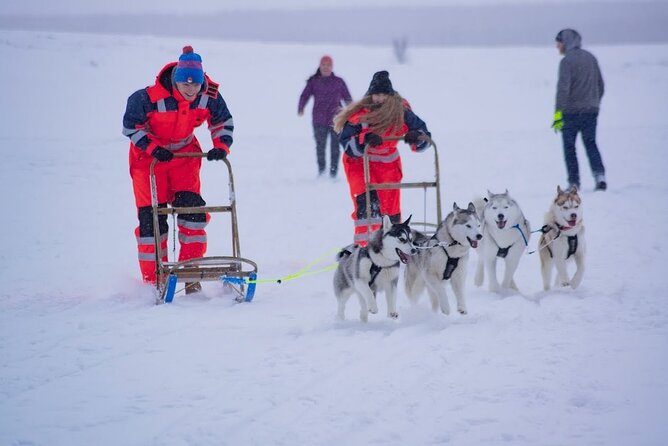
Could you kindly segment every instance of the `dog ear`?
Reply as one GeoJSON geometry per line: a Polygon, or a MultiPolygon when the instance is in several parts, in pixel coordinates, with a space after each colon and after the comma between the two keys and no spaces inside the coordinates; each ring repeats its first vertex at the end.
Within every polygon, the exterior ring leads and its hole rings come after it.
{"type": "Polygon", "coordinates": [[[557,185],[557,194],[559,195],[563,193],[563,191],[560,186],[561,185],[557,185]]]}
{"type": "Polygon", "coordinates": [[[382,221],[383,225],[382,226],[384,231],[388,231],[391,228],[392,224],[392,223],[388,215],[383,215],[382,221]]]}
{"type": "Polygon", "coordinates": [[[469,202],[467,209],[468,212],[472,213],[476,213],[475,205],[471,202],[469,202]]]}
{"type": "Polygon", "coordinates": [[[453,204],[453,211],[456,211],[460,209],[456,203],[455,201],[453,204]]]}
{"type": "Polygon", "coordinates": [[[407,218],[408,219],[401,224],[404,225],[408,227],[410,223],[411,217],[412,219],[412,214],[407,218]]]}

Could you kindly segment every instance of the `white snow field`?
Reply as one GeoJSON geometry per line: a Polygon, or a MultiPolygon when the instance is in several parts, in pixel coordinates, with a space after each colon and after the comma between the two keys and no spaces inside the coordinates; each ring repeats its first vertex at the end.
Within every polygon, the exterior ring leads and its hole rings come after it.
{"type": "MultiPolygon", "coordinates": [[[[7,445],[562,445],[663,445],[668,434],[668,304],[667,178],[668,156],[668,44],[596,46],[583,45],[598,57],[607,86],[599,121],[599,144],[608,173],[609,190],[595,193],[583,147],[578,140],[588,251],[587,268],[581,288],[542,292],[538,255],[525,254],[515,277],[521,293],[494,294],[472,285],[476,254],[471,255],[467,285],[469,315],[432,313],[426,296],[414,307],[399,290],[399,320],[386,318],[384,298],[379,299],[380,312],[364,324],[357,319],[357,301],[349,301],[346,321],[336,321],[331,271],[284,282],[259,285],[252,303],[235,304],[218,283],[208,281],[198,295],[177,294],[173,304],[154,306],[154,290],[139,281],[134,231],[136,216],[127,163],[128,140],[121,135],[126,99],[132,92],[152,83],[157,72],[189,43],[203,57],[205,69],[219,84],[237,125],[231,158],[236,182],[242,255],[259,263],[259,279],[281,278],[322,257],[319,268],[334,262],[334,251],[352,241],[351,203],[345,179],[318,181],[310,116],[297,117],[298,95],[323,54],[333,55],[335,72],[345,79],[355,99],[363,95],[375,70],[388,69],[394,86],[427,123],[439,148],[444,212],[490,191],[510,190],[534,228],[540,227],[558,186],[566,183],[560,138],[550,130],[559,58],[548,37],[544,47],[466,48],[410,48],[408,64],[396,65],[390,47],[257,43],[133,36],[0,31],[2,102],[0,184],[2,200],[0,270],[0,444],[7,445]]],[[[228,182],[221,164],[204,163],[203,194],[210,204],[226,202],[228,182]]],[[[402,145],[405,181],[433,179],[433,153],[414,154],[402,145]]],[[[403,214],[434,219],[435,201],[431,193],[403,191],[403,214]]],[[[209,228],[209,254],[229,253],[229,227],[225,216],[216,216],[209,228]]],[[[205,148],[211,143],[205,128],[197,134],[205,148]]]]}

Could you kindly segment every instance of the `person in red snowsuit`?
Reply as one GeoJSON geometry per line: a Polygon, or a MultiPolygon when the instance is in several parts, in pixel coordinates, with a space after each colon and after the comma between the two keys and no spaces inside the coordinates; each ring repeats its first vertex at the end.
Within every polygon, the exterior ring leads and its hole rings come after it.
{"type": "MultiPolygon", "coordinates": [[[[190,46],[185,46],[178,62],[170,62],[158,73],[155,84],[137,91],[128,98],[126,110],[123,119],[123,134],[130,138],[129,164],[139,223],[135,231],[138,246],[139,264],[143,281],[149,283],[156,283],[156,269],[149,171],[153,158],[158,160],[154,168],[159,207],[198,207],[207,205],[200,195],[200,178],[201,158],[174,158],[174,153],[203,153],[193,130],[207,121],[214,147],[207,152],[207,160],[223,160],[228,154],[233,141],[233,118],[216,84],[204,73],[201,58],[190,46]]],[[[180,246],[179,261],[205,256],[207,241],[205,228],[210,218],[208,214],[180,214],[177,219],[180,246]]],[[[167,249],[168,227],[166,214],[159,217],[160,246],[160,257],[167,262],[167,249]]],[[[199,283],[192,283],[185,291],[196,291],[200,289],[199,283]]]]}
{"type": "Polygon", "coordinates": [[[371,191],[370,196],[371,216],[366,216],[366,201],[363,159],[365,150],[369,159],[370,181],[374,183],[400,183],[402,178],[401,158],[397,149],[397,140],[384,140],[389,137],[401,137],[415,151],[424,151],[430,144],[430,134],[425,124],[411,109],[409,104],[393,88],[387,71],[379,71],[374,74],[368,90],[362,99],[349,105],[334,118],[335,131],[339,134],[340,142],[344,149],[343,164],[354,208],[352,215],[354,226],[354,242],[365,247],[368,241],[368,228],[374,231],[382,225],[382,215],[388,215],[392,222],[401,222],[400,189],[394,189],[371,191]]]}

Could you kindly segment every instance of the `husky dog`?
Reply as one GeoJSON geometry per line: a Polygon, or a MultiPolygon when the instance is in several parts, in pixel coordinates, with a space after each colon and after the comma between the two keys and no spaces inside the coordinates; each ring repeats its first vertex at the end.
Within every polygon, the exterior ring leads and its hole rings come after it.
{"type": "Polygon", "coordinates": [[[462,314],[467,314],[464,292],[464,287],[470,248],[477,248],[479,240],[483,237],[481,233],[481,222],[473,204],[469,202],[468,209],[461,209],[454,202],[453,209],[439,225],[434,235],[430,238],[417,231],[413,231],[415,244],[419,251],[406,266],[404,277],[406,294],[415,303],[426,286],[431,302],[432,310],[437,311],[440,305],[440,311],[447,315],[451,312],[445,288],[445,282],[449,281],[456,298],[458,311],[462,314]]]}
{"type": "Polygon", "coordinates": [[[388,317],[396,319],[398,315],[396,305],[397,287],[400,263],[406,264],[416,251],[412,243],[412,235],[409,225],[410,217],[403,223],[392,224],[389,218],[386,214],[383,218],[382,227],[372,234],[367,248],[355,244],[344,248],[338,255],[338,266],[334,276],[334,290],[338,303],[338,310],[337,317],[342,321],[345,317],[345,305],[351,295],[356,294],[360,303],[360,319],[364,322],[368,322],[368,313],[377,313],[376,291],[384,291],[386,296],[388,317]]]}
{"type": "MultiPolygon", "coordinates": [[[[500,194],[494,194],[488,190],[488,196],[480,213],[483,221],[483,237],[479,251],[478,263],[474,282],[476,286],[482,286],[486,269],[489,277],[488,285],[491,292],[498,292],[502,289],[518,289],[514,279],[514,274],[518,266],[520,258],[529,242],[530,234],[530,226],[516,201],[509,195],[508,190],[500,194]],[[505,262],[503,281],[499,285],[496,272],[497,257],[503,258],[505,262]]],[[[478,203],[479,207],[484,203],[478,203]]]]}
{"type": "Polygon", "coordinates": [[[565,192],[557,185],[557,194],[546,217],[539,243],[541,266],[544,290],[549,290],[553,266],[557,268],[557,275],[554,285],[570,286],[574,289],[580,285],[584,273],[585,247],[583,216],[581,200],[576,187],[572,187],[565,192]],[[576,269],[573,278],[569,280],[566,262],[571,259],[575,259],[576,269]]]}

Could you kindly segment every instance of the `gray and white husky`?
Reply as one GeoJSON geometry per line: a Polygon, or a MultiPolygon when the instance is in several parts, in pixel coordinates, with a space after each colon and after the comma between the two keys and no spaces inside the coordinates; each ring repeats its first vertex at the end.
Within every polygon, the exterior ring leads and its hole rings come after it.
{"type": "Polygon", "coordinates": [[[479,240],[483,238],[481,231],[481,223],[473,203],[469,203],[467,209],[461,209],[454,202],[453,209],[439,225],[433,236],[429,237],[417,231],[413,231],[414,235],[414,243],[418,250],[406,267],[404,275],[405,292],[412,301],[416,302],[426,287],[434,311],[440,310],[447,315],[451,312],[446,291],[446,282],[450,283],[457,302],[457,308],[460,314],[467,314],[464,289],[468,259],[471,248],[477,248],[479,240]]]}
{"type": "Polygon", "coordinates": [[[539,245],[539,249],[544,290],[549,290],[553,266],[556,267],[557,273],[555,283],[564,286],[570,286],[574,289],[579,286],[583,278],[586,246],[585,246],[582,202],[576,187],[572,187],[565,192],[557,185],[557,194],[551,206],[550,211],[546,214],[539,245]],[[566,262],[574,259],[576,266],[576,270],[573,277],[569,279],[566,262]]]}
{"type": "Polygon", "coordinates": [[[392,224],[388,216],[384,216],[381,228],[372,233],[367,248],[355,244],[345,248],[338,254],[338,265],[333,280],[334,290],[338,303],[337,317],[341,320],[345,319],[345,306],[351,295],[356,294],[360,304],[360,319],[364,322],[368,322],[368,313],[377,313],[376,292],[384,291],[387,302],[387,311],[388,317],[396,319],[398,315],[396,306],[397,298],[397,287],[400,263],[407,263],[409,259],[416,251],[413,246],[411,230],[409,226],[410,216],[405,222],[392,224]]]}
{"type": "Polygon", "coordinates": [[[478,262],[474,282],[476,286],[481,286],[484,281],[485,270],[487,270],[489,291],[498,292],[502,289],[518,289],[514,279],[514,275],[530,238],[530,224],[525,218],[518,204],[509,194],[507,189],[504,193],[496,194],[489,191],[485,203],[480,202],[476,204],[483,209],[479,212],[483,221],[483,238],[478,253],[478,262]],[[496,271],[497,258],[503,258],[505,262],[503,281],[499,284],[496,271]]]}

